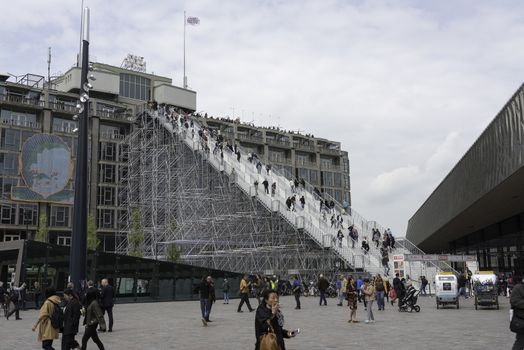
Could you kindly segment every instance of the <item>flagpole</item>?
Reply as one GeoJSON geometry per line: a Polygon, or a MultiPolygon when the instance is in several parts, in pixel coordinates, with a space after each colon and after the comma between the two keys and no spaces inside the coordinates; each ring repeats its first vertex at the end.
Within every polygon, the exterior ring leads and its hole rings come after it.
{"type": "Polygon", "coordinates": [[[184,11],[184,30],[183,49],[183,68],[184,72],[183,77],[183,87],[184,89],[187,88],[186,66],[186,55],[185,51],[186,33],[186,11],[184,11]]]}

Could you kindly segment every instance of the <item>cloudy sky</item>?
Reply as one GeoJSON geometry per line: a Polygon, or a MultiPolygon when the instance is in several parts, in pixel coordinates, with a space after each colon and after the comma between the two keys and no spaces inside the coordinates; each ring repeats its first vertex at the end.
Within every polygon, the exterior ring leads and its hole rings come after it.
{"type": "MultiPolygon", "coordinates": [[[[84,0],[91,9],[91,55],[101,62],[119,66],[128,52],[146,57],[148,71],[173,78],[175,84],[182,85],[183,11],[200,18],[201,25],[187,28],[187,74],[190,87],[198,92],[198,108],[214,115],[234,115],[261,125],[275,125],[340,141],[350,155],[353,208],[364,216],[392,228],[395,234],[403,236],[409,219],[470,146],[523,81],[524,61],[524,1],[341,1],[332,0],[186,1],[84,0]]],[[[79,33],[80,1],[66,0],[0,1],[3,24],[0,28],[0,71],[20,75],[26,73],[46,74],[47,47],[53,49],[52,72],[64,72],[75,63],[79,33]]]]}

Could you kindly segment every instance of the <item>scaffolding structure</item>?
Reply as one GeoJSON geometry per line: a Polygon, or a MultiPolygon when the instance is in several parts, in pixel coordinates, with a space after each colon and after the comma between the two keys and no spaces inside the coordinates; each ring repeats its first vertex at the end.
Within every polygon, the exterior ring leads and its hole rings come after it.
{"type": "Polygon", "coordinates": [[[269,210],[239,187],[223,172],[218,171],[209,164],[206,154],[191,149],[181,139],[179,133],[171,133],[159,121],[145,112],[138,114],[135,127],[122,143],[123,161],[127,162],[120,174],[124,188],[119,195],[119,202],[123,212],[120,216],[116,248],[117,253],[125,254],[129,252],[128,238],[132,228],[132,213],[138,210],[144,235],[142,247],[143,257],[166,260],[174,244],[179,253],[181,262],[204,267],[237,272],[285,275],[299,273],[305,278],[312,278],[320,273],[332,274],[347,266],[341,258],[331,250],[324,248],[313,241],[307,233],[290,225],[280,214],[269,210]]]}

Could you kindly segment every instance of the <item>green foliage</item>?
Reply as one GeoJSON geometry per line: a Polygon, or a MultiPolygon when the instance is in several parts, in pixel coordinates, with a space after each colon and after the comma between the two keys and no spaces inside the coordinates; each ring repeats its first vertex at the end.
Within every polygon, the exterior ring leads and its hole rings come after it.
{"type": "Polygon", "coordinates": [[[144,240],[144,230],[141,221],[139,209],[136,208],[132,210],[131,219],[131,231],[128,236],[128,255],[138,257],[143,257],[143,251],[142,247],[144,240]]]}
{"type": "Polygon", "coordinates": [[[166,256],[166,260],[172,262],[177,262],[180,258],[180,252],[176,246],[176,245],[177,244],[174,243],[170,244],[167,250],[166,256]]]}
{"type": "Polygon", "coordinates": [[[47,216],[45,211],[40,211],[39,220],[39,224],[35,239],[37,241],[43,242],[47,242],[48,240],[49,229],[47,220],[47,216]]]}
{"type": "Polygon", "coordinates": [[[97,228],[95,219],[94,215],[90,214],[88,218],[87,233],[87,243],[88,249],[92,250],[96,250],[98,247],[100,243],[100,241],[97,236],[97,228]]]}

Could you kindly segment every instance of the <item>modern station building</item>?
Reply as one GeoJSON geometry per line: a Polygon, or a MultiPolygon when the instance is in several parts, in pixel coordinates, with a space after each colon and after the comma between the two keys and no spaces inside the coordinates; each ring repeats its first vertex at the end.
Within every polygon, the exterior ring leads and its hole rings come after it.
{"type": "Polygon", "coordinates": [[[509,273],[513,272],[521,274],[524,272],[524,86],[521,86],[462,158],[412,217],[408,222],[407,238],[427,252],[436,253],[471,254],[476,255],[480,269],[509,273]]]}
{"type": "MultiPolygon", "coordinates": [[[[81,68],[74,67],[48,84],[42,76],[28,74],[22,77],[13,77],[6,74],[0,75],[0,242],[35,238],[40,227],[48,227],[48,243],[68,246],[71,241],[74,167],[77,145],[76,118],[81,68]],[[55,161],[60,158],[68,161],[55,161]]],[[[120,181],[128,171],[124,140],[133,130],[137,110],[148,101],[175,106],[187,112],[196,112],[196,92],[173,85],[170,78],[93,62],[95,80],[90,95],[89,172],[90,180],[89,211],[96,223],[101,251],[115,252],[115,235],[126,226],[126,211],[121,209],[119,201],[120,181]]],[[[304,179],[341,202],[350,203],[349,161],[347,152],[342,151],[339,142],[268,128],[262,128],[243,123],[213,118],[201,118],[205,125],[222,130],[225,136],[235,140],[249,151],[255,152],[274,167],[284,169],[293,176],[304,179]]]]}

